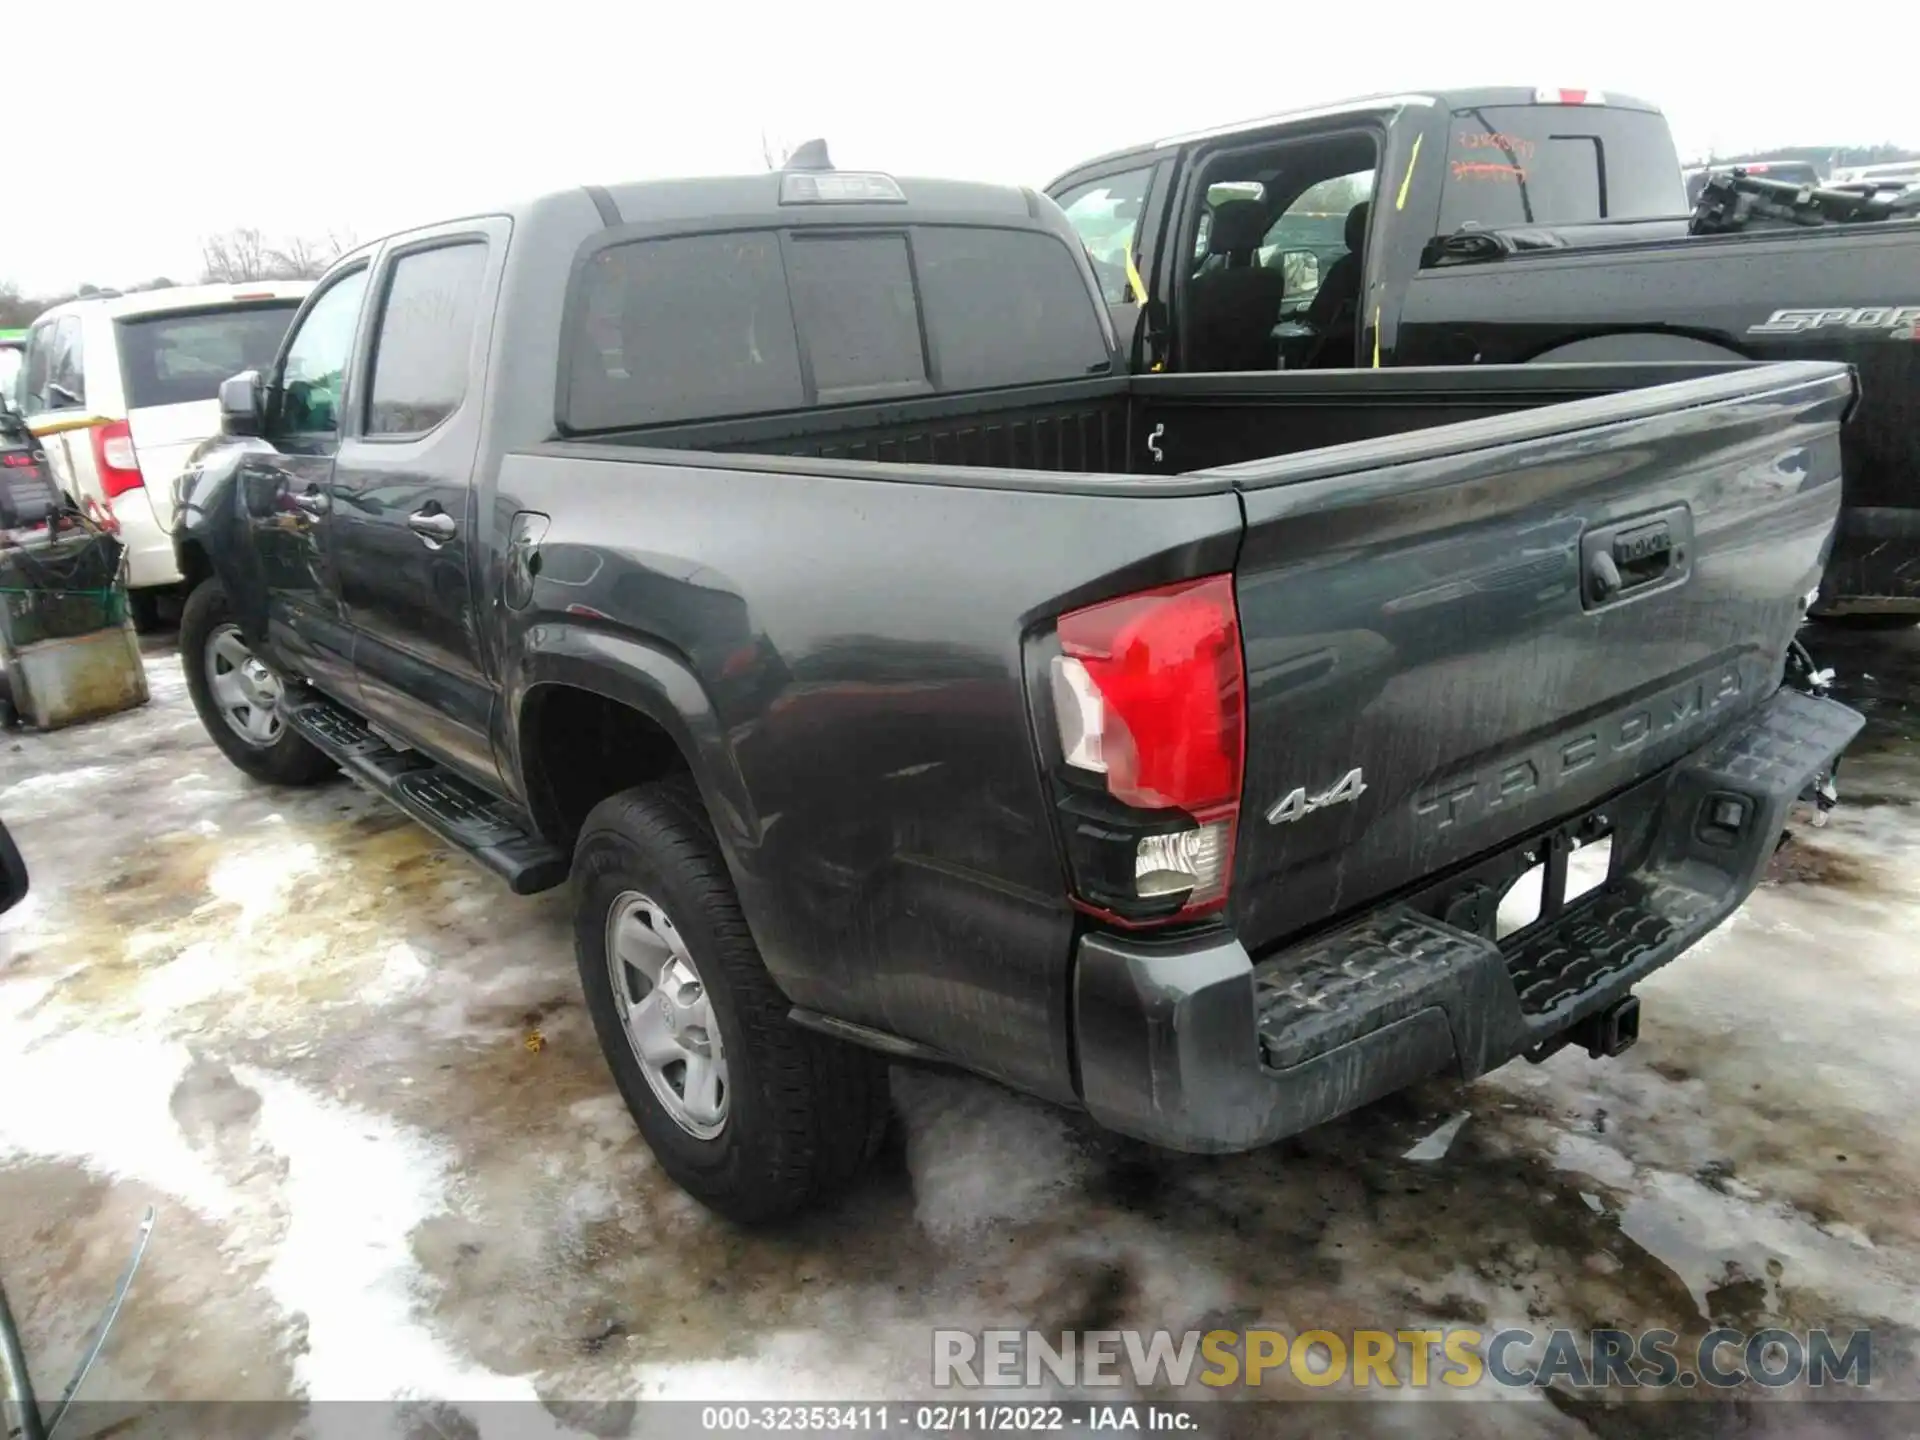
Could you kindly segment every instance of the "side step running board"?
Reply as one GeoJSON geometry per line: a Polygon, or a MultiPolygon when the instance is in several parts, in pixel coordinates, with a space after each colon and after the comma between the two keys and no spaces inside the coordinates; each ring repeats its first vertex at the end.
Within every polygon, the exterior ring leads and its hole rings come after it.
{"type": "Polygon", "coordinates": [[[312,691],[288,692],[282,700],[282,713],[297,732],[336,762],[346,773],[391,802],[449,844],[461,850],[507,881],[514,893],[531,894],[560,885],[571,870],[568,857],[534,833],[523,815],[422,754],[394,750],[358,717],[312,691]]]}

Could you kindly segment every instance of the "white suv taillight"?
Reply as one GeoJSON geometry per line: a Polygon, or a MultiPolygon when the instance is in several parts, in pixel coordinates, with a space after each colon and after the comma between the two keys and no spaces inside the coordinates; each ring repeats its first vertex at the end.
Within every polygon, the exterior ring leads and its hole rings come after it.
{"type": "Polygon", "coordinates": [[[103,492],[110,499],[144,484],[129,426],[126,421],[116,421],[92,429],[92,441],[98,475],[103,492]]]}

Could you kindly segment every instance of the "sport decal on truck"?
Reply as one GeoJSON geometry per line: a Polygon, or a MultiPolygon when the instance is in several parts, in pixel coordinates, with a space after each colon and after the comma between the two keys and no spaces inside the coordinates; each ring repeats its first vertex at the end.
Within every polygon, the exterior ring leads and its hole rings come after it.
{"type": "Polygon", "coordinates": [[[1832,328],[1891,331],[1888,338],[1920,339],[1920,305],[1873,305],[1861,307],[1805,307],[1785,308],[1774,311],[1767,321],[1748,327],[1748,334],[1787,334],[1832,328]]]}

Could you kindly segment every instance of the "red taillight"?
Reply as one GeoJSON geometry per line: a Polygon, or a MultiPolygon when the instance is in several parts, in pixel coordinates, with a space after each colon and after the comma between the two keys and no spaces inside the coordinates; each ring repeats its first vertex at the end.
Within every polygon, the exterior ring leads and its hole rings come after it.
{"type": "Polygon", "coordinates": [[[110,499],[144,485],[128,423],[123,420],[96,427],[91,432],[98,477],[104,494],[110,499]]]}
{"type": "Polygon", "coordinates": [[[1187,916],[1225,903],[1244,766],[1244,672],[1232,577],[1220,575],[1116,599],[1069,613],[1056,624],[1061,653],[1052,660],[1051,689],[1063,763],[1098,784],[1123,810],[1100,825],[1081,827],[1088,846],[1126,846],[1128,855],[1075,855],[1080,875],[1101,874],[1101,895],[1080,897],[1102,912],[1139,921],[1187,916]],[[1142,904],[1150,915],[1116,903],[1115,882],[1124,882],[1125,900],[1142,904]]]}
{"type": "Polygon", "coordinates": [[[1109,794],[1129,805],[1153,809],[1176,807],[1196,811],[1238,801],[1241,769],[1242,673],[1239,629],[1230,576],[1217,577],[1138,594],[1070,613],[1059,620],[1057,632],[1064,655],[1055,670],[1071,694],[1076,720],[1083,716],[1099,727],[1067,762],[1105,774],[1109,794]]]}

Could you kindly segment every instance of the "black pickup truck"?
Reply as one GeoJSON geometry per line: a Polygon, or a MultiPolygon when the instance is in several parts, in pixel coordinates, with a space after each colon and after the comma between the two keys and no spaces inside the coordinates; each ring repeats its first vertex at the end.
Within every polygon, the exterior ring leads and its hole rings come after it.
{"type": "Polygon", "coordinates": [[[1685,187],[1666,119],[1652,105],[1610,92],[1492,88],[1375,97],[1138,145],[1079,165],[1047,186],[1088,244],[1130,362],[1141,371],[1299,370],[1583,361],[1720,362],[1831,358],[1858,367],[1861,403],[1843,438],[1846,503],[1816,614],[1876,624],[1920,622],[1920,226],[1913,220],[1693,235],[1685,187]],[[1332,207],[1346,213],[1345,247],[1332,258],[1303,234],[1332,207]]]}
{"type": "Polygon", "coordinates": [[[1304,397],[1281,375],[1130,375],[1078,237],[1053,202],[1021,189],[811,170],[584,189],[391,237],[342,259],[307,299],[271,372],[223,387],[224,430],[177,484],[186,679],[212,740],[251,776],[303,784],[342,768],[526,893],[572,881],[578,967],[610,1068],[663,1167],[709,1206],[746,1220],[788,1212],[850,1175],[882,1133],[889,1057],[960,1065],[1163,1145],[1208,1152],[1271,1142],[1441,1069],[1469,1075],[1572,1041],[1611,1054],[1634,1037],[1633,985],[1719,924],[1754,886],[1796,797],[1819,785],[1860,718],[1781,683],[1839,509],[1839,426],[1854,394],[1844,366],[1795,363],[1675,382],[1662,366],[1488,367],[1333,377],[1304,397]]]}

